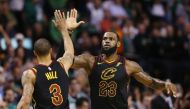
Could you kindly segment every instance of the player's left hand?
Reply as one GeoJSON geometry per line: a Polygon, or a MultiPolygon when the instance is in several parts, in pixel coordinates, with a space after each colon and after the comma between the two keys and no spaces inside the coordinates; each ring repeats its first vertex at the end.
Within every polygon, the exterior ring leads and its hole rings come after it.
{"type": "Polygon", "coordinates": [[[174,96],[174,97],[178,97],[176,96],[177,90],[177,89],[176,85],[170,82],[171,81],[166,81],[165,85],[166,91],[167,89],[167,94],[170,94],[174,96]]]}
{"type": "Polygon", "coordinates": [[[70,12],[68,10],[67,13],[66,23],[68,30],[72,30],[76,28],[80,25],[86,22],[82,21],[77,22],[77,17],[78,13],[76,9],[71,9],[70,12]]]}

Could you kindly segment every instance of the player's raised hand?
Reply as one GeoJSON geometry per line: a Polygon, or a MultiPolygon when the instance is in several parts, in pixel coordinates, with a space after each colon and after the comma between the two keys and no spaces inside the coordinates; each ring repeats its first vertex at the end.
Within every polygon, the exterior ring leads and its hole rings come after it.
{"type": "Polygon", "coordinates": [[[68,10],[67,15],[66,21],[67,27],[69,30],[72,30],[76,28],[80,25],[86,22],[82,21],[77,22],[77,17],[78,13],[76,9],[71,9],[70,12],[68,10]]]}
{"type": "Polygon", "coordinates": [[[176,96],[177,90],[177,89],[176,85],[168,81],[165,83],[166,91],[167,89],[167,94],[171,94],[175,97],[178,97],[176,96]]]}
{"type": "Polygon", "coordinates": [[[59,10],[55,10],[54,15],[55,18],[56,19],[52,20],[55,25],[60,31],[67,30],[67,28],[65,16],[64,12],[62,12],[59,10]]]}

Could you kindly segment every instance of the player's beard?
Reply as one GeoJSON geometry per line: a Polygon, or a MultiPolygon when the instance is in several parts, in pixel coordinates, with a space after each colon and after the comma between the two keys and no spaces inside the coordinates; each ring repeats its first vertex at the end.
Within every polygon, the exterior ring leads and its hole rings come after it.
{"type": "Polygon", "coordinates": [[[102,47],[101,52],[101,53],[107,55],[105,56],[110,56],[116,52],[117,48],[117,46],[114,46],[114,47],[107,49],[106,49],[102,47]]]}

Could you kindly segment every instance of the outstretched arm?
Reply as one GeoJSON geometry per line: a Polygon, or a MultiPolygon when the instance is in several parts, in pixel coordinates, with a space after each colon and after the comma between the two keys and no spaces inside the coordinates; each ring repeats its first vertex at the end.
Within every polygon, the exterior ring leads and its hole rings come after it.
{"type": "MultiPolygon", "coordinates": [[[[67,16],[66,21],[67,29],[70,33],[79,26],[85,22],[83,21],[81,21],[77,22],[77,19],[78,13],[76,9],[71,9],[71,10],[67,12],[67,16]]],[[[62,46],[64,45],[64,41],[61,41],[61,42],[58,53],[56,57],[58,60],[59,56],[60,58],[61,56],[65,51],[62,46]]]]}
{"type": "Polygon", "coordinates": [[[67,28],[66,21],[64,13],[60,13],[62,12],[59,10],[57,10],[54,12],[55,20],[53,20],[53,21],[55,25],[59,30],[61,32],[64,43],[64,46],[65,52],[62,57],[57,60],[63,65],[66,72],[68,73],[68,71],[71,66],[73,62],[74,54],[74,49],[73,44],[68,32],[67,28]]]}
{"type": "Polygon", "coordinates": [[[74,57],[74,62],[72,66],[72,68],[76,69],[80,68],[84,68],[86,70],[89,75],[95,61],[95,57],[90,54],[86,53],[83,54],[79,55],[74,57]]]}
{"type": "Polygon", "coordinates": [[[126,68],[130,75],[133,76],[136,80],[145,85],[153,89],[160,90],[164,90],[166,89],[168,93],[169,94],[173,94],[174,98],[176,95],[176,86],[173,84],[169,82],[167,82],[154,78],[150,76],[145,72],[143,70],[140,65],[135,62],[131,61],[126,61],[126,68]]]}
{"type": "Polygon", "coordinates": [[[35,74],[30,70],[28,70],[24,72],[22,78],[23,92],[22,97],[19,102],[17,106],[17,109],[29,109],[30,104],[32,97],[32,96],[34,89],[35,78],[35,74]]]}

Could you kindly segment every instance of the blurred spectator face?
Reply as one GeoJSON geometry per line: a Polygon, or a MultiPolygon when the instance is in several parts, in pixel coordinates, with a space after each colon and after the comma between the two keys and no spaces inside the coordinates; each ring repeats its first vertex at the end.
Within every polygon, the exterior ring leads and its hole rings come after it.
{"type": "Polygon", "coordinates": [[[145,26],[143,24],[139,24],[138,29],[139,29],[139,33],[142,34],[144,34],[146,30],[145,31],[145,26]]]}
{"type": "Polygon", "coordinates": [[[14,51],[13,47],[9,45],[8,47],[7,45],[7,53],[8,51],[7,55],[8,53],[10,57],[14,57],[15,52],[14,51]]]}
{"type": "Polygon", "coordinates": [[[122,1],[120,0],[115,0],[115,3],[120,5],[121,3],[122,5],[122,1]]]}
{"type": "Polygon", "coordinates": [[[29,37],[33,36],[32,29],[31,28],[27,28],[26,31],[26,36],[29,37]]]}
{"type": "Polygon", "coordinates": [[[160,33],[159,29],[155,28],[154,28],[152,32],[153,37],[160,37],[160,33]]]}
{"type": "Polygon", "coordinates": [[[78,43],[82,45],[80,46],[86,50],[88,50],[91,46],[91,42],[89,36],[89,35],[85,30],[82,34],[81,38],[79,38],[78,43]]]}
{"type": "Polygon", "coordinates": [[[168,36],[173,36],[174,33],[173,28],[171,25],[168,25],[167,28],[167,32],[168,36]]]}
{"type": "Polygon", "coordinates": [[[117,22],[117,19],[116,18],[112,18],[111,25],[112,30],[113,29],[117,29],[119,26],[117,22]]]}
{"type": "Polygon", "coordinates": [[[23,42],[24,36],[22,33],[17,33],[15,36],[16,39],[18,44],[18,47],[22,47],[23,46],[23,42]]]}
{"type": "Polygon", "coordinates": [[[101,4],[101,0],[94,0],[95,9],[96,8],[98,8],[101,4]]]}
{"type": "Polygon", "coordinates": [[[70,85],[70,91],[73,92],[77,93],[81,91],[81,87],[77,80],[75,78],[71,80],[70,85]]]}
{"type": "Polygon", "coordinates": [[[5,101],[9,103],[12,103],[13,102],[15,98],[15,94],[13,90],[11,89],[7,89],[5,92],[5,101]]]}
{"type": "Polygon", "coordinates": [[[23,59],[25,55],[24,50],[24,48],[21,48],[21,47],[17,49],[16,56],[21,59],[23,59]]]}
{"type": "Polygon", "coordinates": [[[151,105],[151,102],[152,98],[151,94],[147,93],[146,92],[143,96],[143,105],[147,108],[145,109],[150,109],[151,105]]]}
{"type": "Polygon", "coordinates": [[[177,19],[177,23],[180,25],[186,24],[185,23],[185,18],[182,16],[181,16],[177,19]]]}
{"type": "Polygon", "coordinates": [[[127,100],[128,102],[128,106],[130,109],[133,105],[132,96],[130,95],[127,100]]]}
{"type": "Polygon", "coordinates": [[[39,35],[43,33],[43,27],[41,23],[35,23],[34,26],[34,30],[36,35],[39,35]]]}
{"type": "Polygon", "coordinates": [[[5,83],[5,79],[2,72],[0,72],[0,86],[1,86],[5,83]]]}
{"type": "Polygon", "coordinates": [[[91,41],[93,46],[99,46],[100,42],[98,37],[99,36],[95,35],[91,37],[91,41]]]}
{"type": "Polygon", "coordinates": [[[190,34],[190,24],[186,24],[188,25],[185,25],[185,32],[188,34],[190,34]]]}
{"type": "Polygon", "coordinates": [[[3,65],[3,69],[5,70],[9,70],[8,69],[10,66],[8,62],[9,61],[4,61],[3,65]]]}
{"type": "Polygon", "coordinates": [[[5,82],[5,78],[3,72],[4,71],[3,68],[0,67],[0,86],[4,84],[5,82]]]}
{"type": "Polygon", "coordinates": [[[87,77],[88,76],[84,74],[88,74],[87,73],[84,69],[80,68],[82,69],[77,69],[76,72],[76,76],[75,74],[76,78],[76,79],[78,83],[81,87],[81,88],[85,88],[88,82],[87,77]]]}
{"type": "Polygon", "coordinates": [[[106,9],[104,9],[104,19],[108,19],[111,18],[110,11],[106,9]]]}
{"type": "Polygon", "coordinates": [[[15,66],[13,69],[13,76],[14,76],[16,80],[20,80],[21,78],[21,71],[20,67],[15,66]]]}
{"type": "MultiPolygon", "coordinates": [[[[22,61],[20,58],[16,57],[14,59],[14,63],[15,67],[22,67],[23,62],[22,61]]],[[[14,69],[13,68],[13,70],[14,70],[14,69]]]]}
{"type": "Polygon", "coordinates": [[[9,7],[7,1],[8,0],[0,0],[0,12],[2,13],[6,13],[8,11],[9,7]]]}
{"type": "Polygon", "coordinates": [[[158,0],[155,0],[155,3],[160,3],[162,1],[158,0]]]}
{"type": "Polygon", "coordinates": [[[140,89],[139,88],[135,88],[134,93],[135,97],[137,101],[141,101],[141,96],[140,89]]]}
{"type": "Polygon", "coordinates": [[[131,20],[127,20],[125,24],[126,27],[128,27],[132,26],[132,21],[131,20]]]}
{"type": "Polygon", "coordinates": [[[0,101],[0,109],[7,109],[7,106],[6,102],[5,102],[1,100],[0,101]]]}

